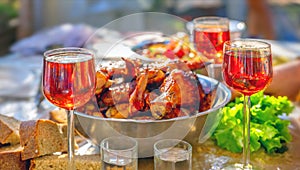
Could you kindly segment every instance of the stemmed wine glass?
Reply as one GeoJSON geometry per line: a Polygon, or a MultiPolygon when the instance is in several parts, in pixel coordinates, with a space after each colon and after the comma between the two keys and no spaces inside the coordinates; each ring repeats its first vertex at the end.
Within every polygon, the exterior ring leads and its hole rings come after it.
{"type": "Polygon", "coordinates": [[[224,47],[223,73],[223,77],[226,84],[236,90],[242,93],[244,97],[244,106],[243,110],[244,114],[243,125],[243,162],[237,168],[238,164],[236,165],[236,169],[251,169],[253,168],[250,162],[250,121],[251,117],[250,108],[251,107],[250,98],[251,95],[260,91],[267,87],[270,82],[271,82],[273,73],[272,64],[271,46],[267,43],[262,41],[257,40],[245,39],[235,40],[225,42],[224,47]]]}
{"type": "Polygon", "coordinates": [[[221,73],[223,57],[223,43],[230,40],[229,19],[224,17],[212,16],[205,16],[203,17],[198,17],[193,20],[193,42],[196,50],[212,62],[207,68],[209,76],[216,79],[220,81],[222,80],[222,75],[221,73]]]}
{"type": "Polygon", "coordinates": [[[75,109],[87,103],[94,94],[96,80],[95,72],[94,53],[89,50],[81,48],[71,48],[60,48],[47,51],[44,53],[43,68],[43,78],[42,83],[43,93],[46,99],[53,104],[63,109],[67,110],[67,116],[68,128],[67,132],[68,140],[68,169],[75,169],[74,166],[74,122],[73,123],[74,109],[75,109]]]}
{"type": "MultiPolygon", "coordinates": [[[[210,64],[206,65],[208,76],[213,78],[221,82],[223,81],[222,73],[223,51],[223,46],[225,42],[230,40],[229,22],[230,22],[228,18],[224,17],[212,16],[204,16],[193,19],[193,43],[196,50],[198,52],[209,60],[210,64]]],[[[221,113],[217,112],[212,113],[214,114],[209,114],[207,120],[213,120],[214,123],[205,123],[205,124],[199,138],[199,142],[204,142],[208,138],[209,138],[212,133],[221,119],[221,113]]],[[[220,84],[218,83],[215,88],[220,84]]]]}

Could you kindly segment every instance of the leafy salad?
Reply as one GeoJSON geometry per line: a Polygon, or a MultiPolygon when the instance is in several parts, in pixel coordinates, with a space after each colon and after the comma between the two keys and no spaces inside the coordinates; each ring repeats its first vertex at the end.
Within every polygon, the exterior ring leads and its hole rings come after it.
{"type": "MultiPolygon", "coordinates": [[[[289,121],[279,117],[281,116],[290,114],[294,108],[293,103],[285,96],[281,96],[277,97],[266,95],[262,92],[260,92],[255,94],[250,97],[251,101],[251,107],[250,132],[251,152],[256,151],[263,147],[267,153],[284,153],[287,149],[287,143],[291,141],[292,138],[289,132],[288,125],[289,127],[289,121]]],[[[217,145],[232,152],[242,152],[243,142],[243,97],[238,97],[233,101],[227,104],[223,109],[223,116],[220,122],[213,135],[212,134],[212,139],[215,140],[217,145]]]]}

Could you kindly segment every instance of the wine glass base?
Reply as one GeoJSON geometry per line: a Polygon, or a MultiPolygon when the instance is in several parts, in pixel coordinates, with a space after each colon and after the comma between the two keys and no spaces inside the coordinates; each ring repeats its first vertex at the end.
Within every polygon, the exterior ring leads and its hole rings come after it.
{"type": "Polygon", "coordinates": [[[234,163],[236,164],[229,165],[222,168],[222,170],[258,170],[255,168],[251,165],[246,166],[240,163],[234,163]]]}

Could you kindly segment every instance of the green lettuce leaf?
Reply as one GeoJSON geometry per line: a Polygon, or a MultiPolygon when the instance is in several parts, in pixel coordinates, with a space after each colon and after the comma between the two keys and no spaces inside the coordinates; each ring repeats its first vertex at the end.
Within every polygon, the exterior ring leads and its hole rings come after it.
{"type": "MultiPolygon", "coordinates": [[[[286,151],[286,143],[290,142],[292,138],[290,134],[288,129],[289,121],[281,119],[280,116],[290,114],[294,108],[294,106],[290,100],[285,96],[281,96],[277,97],[266,95],[262,92],[260,92],[255,94],[250,97],[251,101],[251,105],[250,112],[251,110],[250,129],[250,148],[251,152],[256,151],[263,147],[267,153],[282,152],[286,151]]],[[[242,133],[243,135],[243,97],[235,98],[235,101],[228,103],[222,110],[223,116],[218,126],[212,136],[212,139],[215,140],[217,145],[224,149],[234,152],[242,152],[243,145],[242,141],[243,141],[242,133]]]]}

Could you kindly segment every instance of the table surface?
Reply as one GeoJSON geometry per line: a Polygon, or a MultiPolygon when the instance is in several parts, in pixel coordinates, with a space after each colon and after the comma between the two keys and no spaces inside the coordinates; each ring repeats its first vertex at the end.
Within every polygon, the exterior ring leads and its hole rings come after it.
{"type": "MultiPolygon", "coordinates": [[[[242,154],[234,154],[220,149],[212,145],[214,144],[209,140],[209,144],[205,144],[202,146],[198,145],[193,147],[194,151],[193,152],[192,169],[198,170],[201,169],[213,169],[213,166],[215,169],[219,169],[228,163],[237,161],[238,162],[242,156],[242,154]]],[[[291,147],[290,147],[288,152],[283,154],[273,155],[268,155],[263,151],[259,151],[255,153],[252,153],[251,161],[256,167],[258,164],[261,169],[276,169],[293,170],[300,169],[300,156],[299,152],[300,146],[300,142],[296,143],[290,143],[291,147]]],[[[153,158],[143,158],[138,160],[138,165],[139,169],[150,170],[154,169],[153,158]]]]}
{"type": "MultiPolygon", "coordinates": [[[[268,170],[270,169],[293,170],[300,170],[300,151],[299,153],[300,147],[300,129],[298,129],[293,131],[293,140],[288,146],[289,150],[282,154],[267,154],[262,150],[255,152],[251,154],[251,162],[257,167],[268,170]]],[[[242,157],[242,153],[238,154],[231,153],[220,148],[215,145],[213,141],[209,140],[204,143],[205,144],[200,144],[193,146],[192,167],[193,170],[206,169],[206,170],[213,169],[221,169],[224,165],[229,164],[235,162],[240,162],[242,157]]],[[[154,169],[153,158],[140,158],[138,162],[138,169],[149,170],[154,169]]],[[[300,112],[297,113],[300,114],[300,112]]]]}

